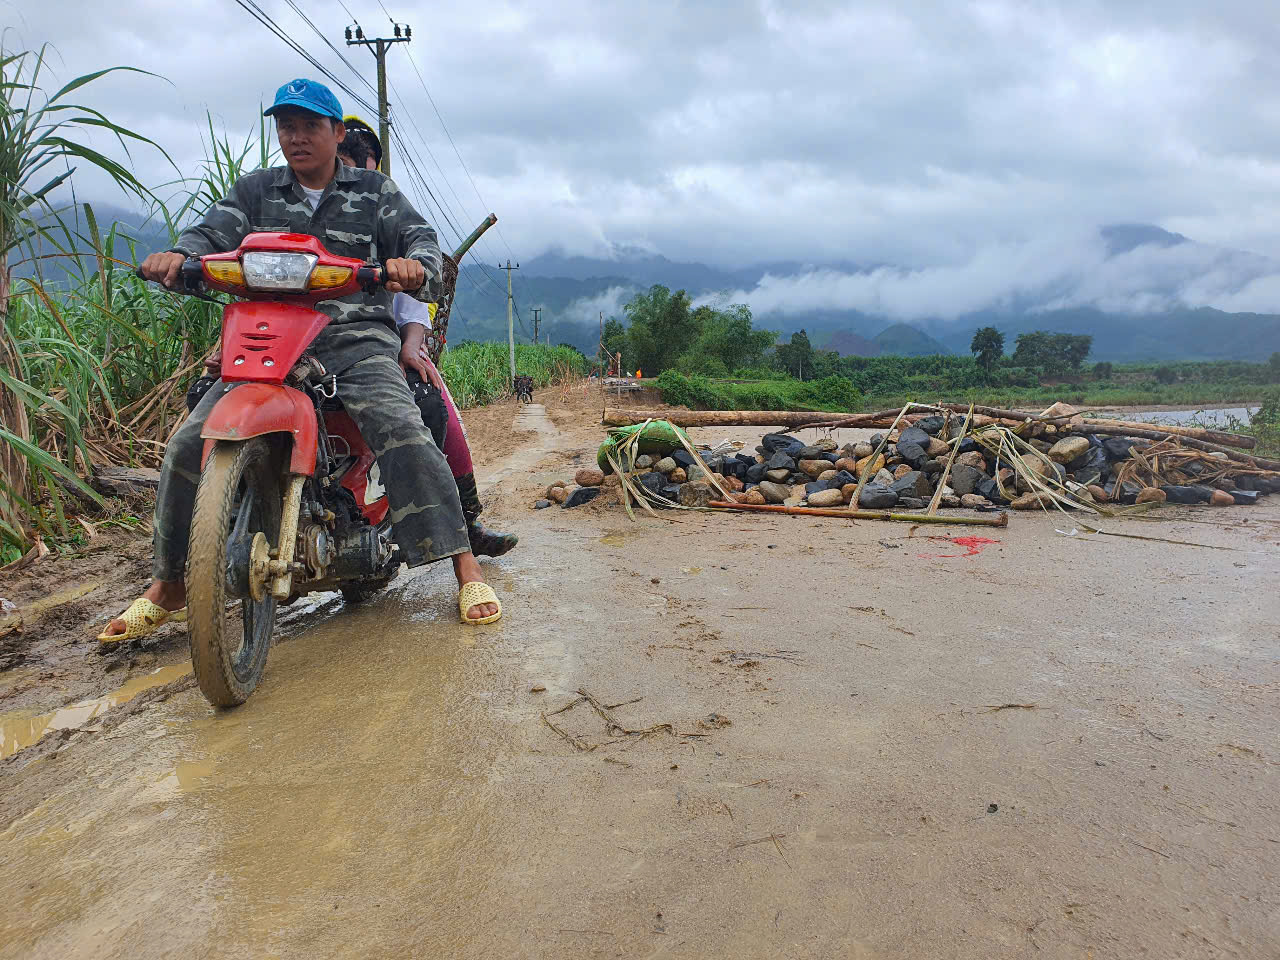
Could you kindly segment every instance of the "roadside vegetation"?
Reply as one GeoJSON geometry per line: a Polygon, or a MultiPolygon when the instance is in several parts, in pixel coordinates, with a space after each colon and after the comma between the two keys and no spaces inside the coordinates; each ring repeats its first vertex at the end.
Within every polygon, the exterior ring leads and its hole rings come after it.
{"type": "Polygon", "coordinates": [[[974,334],[970,356],[954,355],[858,357],[813,348],[804,329],[780,343],[776,331],[756,330],[750,310],[745,305],[693,305],[685,292],[655,286],[625,304],[626,324],[614,317],[605,325],[603,343],[609,358],[622,354],[624,370],[641,369],[647,378],[655,376],[666,402],[708,409],[814,409],[855,410],[900,405],[908,400],[944,399],[1016,407],[1046,406],[1057,401],[1100,406],[1195,406],[1255,403],[1269,388],[1280,384],[1280,353],[1260,363],[1222,361],[1151,364],[1088,363],[1093,338],[1085,335],[1038,331],[1017,336],[1012,354],[1007,354],[1004,334],[989,326],[974,334]]]}

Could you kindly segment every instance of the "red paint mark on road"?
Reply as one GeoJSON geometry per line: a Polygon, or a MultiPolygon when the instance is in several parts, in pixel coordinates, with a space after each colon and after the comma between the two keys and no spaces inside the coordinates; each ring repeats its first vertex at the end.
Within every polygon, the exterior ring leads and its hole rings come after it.
{"type": "Polygon", "coordinates": [[[964,537],[930,537],[929,540],[948,542],[967,549],[965,553],[959,554],[925,555],[917,555],[922,559],[953,558],[975,556],[981,553],[988,545],[1001,543],[1001,541],[979,536],[966,536],[964,537]]]}

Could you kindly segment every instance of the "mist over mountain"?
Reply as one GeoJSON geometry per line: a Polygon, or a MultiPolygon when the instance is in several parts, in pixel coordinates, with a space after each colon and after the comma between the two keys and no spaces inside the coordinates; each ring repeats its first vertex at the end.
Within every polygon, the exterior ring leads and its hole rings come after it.
{"type": "MultiPolygon", "coordinates": [[[[774,262],[725,268],[703,263],[676,262],[642,247],[614,246],[608,259],[568,255],[553,249],[521,263],[513,275],[516,337],[523,343],[533,339],[533,307],[541,308],[539,341],[570,344],[593,354],[602,321],[622,314],[627,299],[654,284],[685,290],[700,304],[748,303],[759,327],[778,330],[782,338],[805,328],[815,346],[853,355],[967,353],[974,329],[992,325],[1004,332],[1010,352],[1017,334],[1041,329],[1093,335],[1093,358],[1117,361],[1256,360],[1280,349],[1280,263],[1250,252],[1207,245],[1149,224],[1114,224],[1092,232],[979,248],[962,263],[910,268],[885,264],[774,262]]],[[[495,265],[468,258],[458,282],[449,341],[506,338],[506,277],[495,265]]],[[[123,234],[135,238],[141,255],[168,245],[164,227],[121,208],[95,206],[100,225],[121,221],[123,234]]],[[[45,273],[56,277],[59,264],[49,261],[45,273]]]]}
{"type": "MultiPolygon", "coordinates": [[[[975,329],[989,324],[1004,331],[1010,351],[1018,334],[1041,329],[1093,335],[1095,360],[1158,361],[1205,359],[1255,360],[1280,349],[1280,264],[1251,252],[1209,246],[1149,224],[1115,224],[1084,234],[1054,236],[976,249],[965,262],[915,268],[886,265],[773,263],[726,269],[699,263],[677,263],[648,251],[618,248],[608,260],[548,253],[523,264],[514,282],[517,304],[545,306],[546,331],[557,341],[594,345],[590,321],[618,314],[629,295],[654,283],[685,290],[701,304],[748,303],[761,327],[779,330],[784,337],[803,327],[815,345],[848,354],[966,352],[975,329]]],[[[458,290],[459,329],[505,334],[490,321],[505,311],[505,296],[476,267],[466,268],[478,281],[458,290]]]]}

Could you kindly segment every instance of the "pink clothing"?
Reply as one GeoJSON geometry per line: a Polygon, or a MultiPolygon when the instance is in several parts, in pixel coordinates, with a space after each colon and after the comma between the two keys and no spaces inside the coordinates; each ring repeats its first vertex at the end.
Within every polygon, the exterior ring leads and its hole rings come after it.
{"type": "Polygon", "coordinates": [[[446,386],[443,392],[443,396],[448,414],[448,424],[443,452],[456,479],[473,473],[474,469],[465,430],[454,402],[446,386]]]}

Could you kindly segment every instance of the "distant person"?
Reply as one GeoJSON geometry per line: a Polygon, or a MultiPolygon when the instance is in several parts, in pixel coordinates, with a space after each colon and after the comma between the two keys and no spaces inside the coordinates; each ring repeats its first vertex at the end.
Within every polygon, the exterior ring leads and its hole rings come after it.
{"type": "MultiPolygon", "coordinates": [[[[502,556],[518,544],[517,535],[489,530],[477,519],[483,508],[479,499],[472,458],[464,426],[445,382],[425,349],[426,333],[432,329],[436,304],[423,302],[403,294],[396,294],[393,303],[394,318],[402,340],[400,362],[407,374],[423,419],[442,449],[455,481],[466,521],[472,550],[478,556],[502,556]]],[[[381,159],[381,145],[370,127],[354,114],[344,118],[347,134],[338,149],[338,157],[346,165],[373,171],[381,159]]]]}

